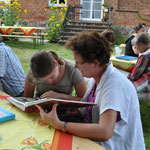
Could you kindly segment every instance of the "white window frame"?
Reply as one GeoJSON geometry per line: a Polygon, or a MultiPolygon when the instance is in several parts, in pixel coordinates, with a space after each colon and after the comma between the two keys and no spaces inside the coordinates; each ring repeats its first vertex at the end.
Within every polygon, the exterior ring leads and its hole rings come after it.
{"type": "Polygon", "coordinates": [[[0,0],[2,2],[6,3],[10,3],[10,0],[0,0]]]}
{"type": "Polygon", "coordinates": [[[60,3],[59,5],[59,0],[55,0],[57,1],[57,4],[52,3],[51,0],[49,0],[48,5],[51,6],[62,7],[66,7],[67,5],[67,0],[66,0],[64,5],[62,6],[60,3]]]}

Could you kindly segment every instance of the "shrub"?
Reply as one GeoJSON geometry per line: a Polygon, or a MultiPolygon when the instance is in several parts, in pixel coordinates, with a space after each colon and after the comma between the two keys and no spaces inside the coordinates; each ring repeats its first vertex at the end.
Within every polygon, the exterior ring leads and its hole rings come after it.
{"type": "MultiPolygon", "coordinates": [[[[27,10],[23,10],[22,12],[21,8],[21,4],[17,1],[19,0],[15,0],[12,2],[11,0],[9,4],[8,2],[2,6],[0,6],[0,17],[2,20],[3,24],[5,24],[7,26],[12,26],[16,24],[19,24],[24,18],[27,13],[27,10]]],[[[1,4],[3,3],[1,2],[0,2],[1,4]]]]}
{"type": "Polygon", "coordinates": [[[114,44],[112,45],[117,45],[124,44],[127,38],[128,37],[123,36],[122,31],[121,33],[121,28],[118,26],[113,26],[112,29],[115,33],[116,40],[114,44]]]}
{"type": "MultiPolygon", "coordinates": [[[[62,21],[63,23],[65,13],[67,8],[65,7],[57,8],[59,7],[53,6],[55,7],[50,7],[49,14],[48,29],[48,34],[46,38],[50,41],[48,42],[57,42],[59,39],[60,34],[62,27],[62,21]]],[[[60,4],[63,5],[63,4],[64,3],[60,4]]]]}

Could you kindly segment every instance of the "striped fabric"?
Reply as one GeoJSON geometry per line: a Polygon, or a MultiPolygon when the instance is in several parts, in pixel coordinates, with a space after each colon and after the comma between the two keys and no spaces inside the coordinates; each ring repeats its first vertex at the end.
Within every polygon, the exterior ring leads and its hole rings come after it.
{"type": "Polygon", "coordinates": [[[10,47],[3,43],[0,43],[0,75],[3,91],[12,96],[18,96],[24,89],[25,76],[24,71],[21,64],[19,60],[13,51],[10,47]]]}
{"type": "Polygon", "coordinates": [[[132,72],[129,76],[128,78],[132,81],[136,89],[139,99],[146,100],[150,100],[150,53],[149,53],[145,55],[142,55],[139,57],[137,62],[132,72]]]}

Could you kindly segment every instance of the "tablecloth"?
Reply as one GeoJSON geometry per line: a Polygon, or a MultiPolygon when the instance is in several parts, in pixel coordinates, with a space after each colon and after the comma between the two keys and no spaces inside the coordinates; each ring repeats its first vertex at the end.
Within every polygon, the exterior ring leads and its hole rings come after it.
{"type": "Polygon", "coordinates": [[[111,60],[114,66],[118,68],[128,72],[132,72],[133,69],[135,65],[137,60],[132,60],[128,61],[126,60],[118,59],[114,56],[111,56],[110,60],[111,60]]]}
{"type": "Polygon", "coordinates": [[[48,150],[72,150],[72,135],[64,133],[54,129],[53,128],[42,121],[40,116],[39,113],[26,113],[17,108],[11,104],[9,103],[11,102],[6,101],[7,96],[0,96],[0,106],[1,106],[12,112],[16,114],[16,118],[12,120],[7,121],[0,124],[0,150],[4,149],[8,149],[21,150],[27,149],[48,150]]]}
{"type": "Polygon", "coordinates": [[[7,34],[11,34],[16,28],[15,27],[7,26],[0,26],[0,32],[5,35],[7,34]]]}

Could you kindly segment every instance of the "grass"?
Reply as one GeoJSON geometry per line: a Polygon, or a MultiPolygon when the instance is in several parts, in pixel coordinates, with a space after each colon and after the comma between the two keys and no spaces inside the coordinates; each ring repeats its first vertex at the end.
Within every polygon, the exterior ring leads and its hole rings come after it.
{"type": "Polygon", "coordinates": [[[64,58],[69,59],[73,61],[74,61],[72,53],[72,51],[66,50],[64,46],[60,46],[57,44],[47,43],[43,45],[38,49],[33,49],[33,47],[32,42],[25,42],[18,41],[14,42],[6,42],[6,44],[10,46],[16,54],[20,60],[24,69],[24,70],[26,74],[29,68],[30,60],[30,59],[33,54],[37,51],[39,50],[43,50],[47,51],[52,50],[58,53],[59,55],[60,56],[64,58]]]}
{"type": "MultiPolygon", "coordinates": [[[[22,64],[23,68],[26,74],[28,70],[29,69],[30,59],[33,54],[37,51],[38,51],[39,49],[37,49],[33,50],[32,42],[22,42],[18,41],[16,42],[6,42],[13,50],[16,54],[20,60],[22,64]]],[[[144,101],[140,101],[141,116],[142,120],[143,128],[144,132],[144,136],[146,145],[146,150],[150,150],[150,108],[144,101]]],[[[47,50],[52,50],[58,53],[58,55],[64,58],[68,59],[73,60],[73,58],[72,51],[66,50],[64,46],[60,46],[57,44],[46,43],[39,48],[41,49],[40,50],[44,50],[49,51],[47,50]]]]}

